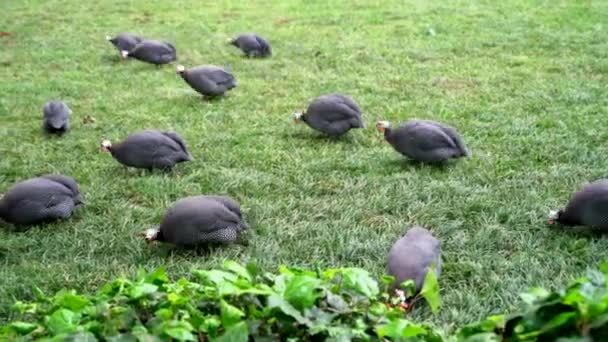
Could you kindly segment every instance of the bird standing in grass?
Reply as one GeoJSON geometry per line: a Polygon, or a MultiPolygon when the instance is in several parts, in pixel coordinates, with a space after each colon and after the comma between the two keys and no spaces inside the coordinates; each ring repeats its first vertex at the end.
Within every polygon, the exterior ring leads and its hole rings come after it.
{"type": "Polygon", "coordinates": [[[365,128],[360,108],[357,104],[351,97],[336,93],[321,96],[312,101],[305,112],[296,112],[293,120],[297,123],[303,121],[309,126],[314,129],[331,136],[338,137],[343,135],[353,128],[365,128]]]}
{"type": "Polygon", "coordinates": [[[157,65],[167,64],[177,60],[176,50],[174,46],[168,42],[151,40],[142,40],[130,50],[121,50],[121,57],[126,58],[131,57],[141,61],[157,65]]]}
{"type": "Polygon", "coordinates": [[[579,191],[574,193],[571,197],[568,203],[564,209],[557,211],[552,211],[549,215],[548,223],[551,225],[557,223],[568,226],[575,226],[579,225],[592,227],[601,229],[608,230],[608,179],[602,179],[586,185],[579,191]]]}
{"type": "Polygon", "coordinates": [[[62,175],[44,175],[15,184],[4,196],[0,201],[0,218],[7,222],[15,224],[31,224],[47,220],[65,219],[71,216],[76,205],[83,204],[77,182],[73,178],[62,175]]]}
{"type": "Polygon", "coordinates": [[[114,145],[108,140],[101,141],[101,152],[110,152],[112,156],[123,165],[138,168],[142,168],[150,170],[154,169],[171,170],[175,164],[193,160],[192,156],[187,149],[184,140],[175,132],[169,131],[149,130],[145,130],[130,135],[120,143],[114,145]]]}
{"type": "Polygon", "coordinates": [[[237,85],[235,78],[231,73],[220,67],[211,65],[206,65],[193,68],[187,69],[182,65],[176,65],[176,71],[189,86],[204,96],[209,97],[214,97],[223,95],[228,91],[236,87],[237,85]]]}
{"type": "Polygon", "coordinates": [[[116,37],[112,38],[111,36],[106,36],[106,40],[113,44],[121,55],[122,57],[122,51],[130,51],[139,43],[144,39],[136,35],[129,33],[119,33],[116,37]]]}
{"type": "Polygon", "coordinates": [[[411,120],[398,127],[393,129],[388,121],[379,121],[376,125],[379,132],[383,133],[386,141],[393,146],[395,150],[408,157],[414,160],[432,163],[441,163],[449,160],[468,156],[470,153],[457,131],[453,128],[434,121],[426,120],[411,120]]]}
{"type": "Polygon", "coordinates": [[[48,133],[56,133],[61,135],[69,130],[69,119],[71,112],[70,108],[64,102],[60,101],[51,101],[47,102],[43,108],[43,129],[48,133]]]}
{"type": "Polygon", "coordinates": [[[248,229],[248,224],[243,220],[239,204],[230,197],[222,196],[190,196],[177,201],[165,214],[159,227],[149,229],[144,232],[146,240],[167,242],[179,246],[193,246],[205,244],[230,244],[238,241],[239,234],[248,229]]]}
{"type": "Polygon", "coordinates": [[[269,42],[265,39],[256,34],[249,33],[240,34],[236,39],[231,39],[229,43],[240,49],[246,56],[251,57],[268,57],[272,55],[272,50],[269,42]]]}

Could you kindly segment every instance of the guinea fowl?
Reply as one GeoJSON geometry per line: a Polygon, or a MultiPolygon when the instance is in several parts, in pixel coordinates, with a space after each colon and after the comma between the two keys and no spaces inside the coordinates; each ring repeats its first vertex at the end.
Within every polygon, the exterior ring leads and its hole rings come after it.
{"type": "Polygon", "coordinates": [[[68,131],[69,127],[69,119],[71,112],[70,108],[62,101],[51,101],[47,102],[43,108],[43,129],[48,133],[55,133],[62,134],[68,131]]]}
{"type": "Polygon", "coordinates": [[[236,242],[240,233],[249,228],[248,224],[242,218],[239,204],[230,197],[222,196],[190,196],[177,201],[165,214],[159,227],[146,230],[145,236],[148,241],[159,241],[166,242],[181,246],[193,246],[212,243],[230,244],[236,242]]]}
{"type": "Polygon", "coordinates": [[[22,224],[31,224],[43,221],[50,220],[64,219],[70,217],[75,207],[82,203],[78,185],[74,179],[70,177],[61,175],[45,175],[15,184],[4,196],[0,201],[0,218],[7,222],[19,225],[22,224]]]}
{"type": "Polygon", "coordinates": [[[389,121],[379,121],[376,125],[379,132],[384,133],[385,140],[391,144],[398,152],[412,159],[419,161],[433,163],[441,163],[453,158],[458,158],[468,156],[469,152],[462,139],[455,129],[437,122],[428,120],[411,120],[397,128],[391,129],[389,121]]]}
{"type": "Polygon", "coordinates": [[[221,96],[227,91],[232,89],[237,86],[236,80],[232,74],[220,67],[211,65],[206,65],[193,68],[187,69],[182,65],[177,65],[176,72],[195,90],[204,96],[210,97],[221,96]]]}
{"type": "Polygon", "coordinates": [[[437,277],[440,277],[441,269],[440,242],[427,230],[421,227],[413,227],[407,231],[405,235],[395,242],[390,251],[388,257],[388,273],[396,278],[392,288],[400,288],[402,283],[408,280],[414,281],[415,285],[415,291],[419,292],[423,286],[425,278],[432,265],[434,264],[437,277]]]}
{"type": "Polygon", "coordinates": [[[251,57],[267,57],[272,54],[271,47],[267,40],[255,34],[245,33],[246,34],[241,34],[235,39],[230,40],[230,44],[235,46],[239,48],[246,56],[251,57]]]}
{"type": "Polygon", "coordinates": [[[305,112],[294,114],[294,119],[296,123],[303,121],[312,128],[331,136],[340,136],[346,133],[352,128],[365,128],[361,112],[359,107],[353,99],[341,94],[335,93],[318,97],[310,104],[305,112]]]}
{"type": "Polygon", "coordinates": [[[142,40],[130,50],[121,50],[121,56],[124,58],[131,57],[141,61],[157,65],[167,64],[177,60],[176,51],[175,47],[171,44],[167,42],[151,40],[142,40]]]}
{"type": "Polygon", "coordinates": [[[176,163],[194,160],[187,149],[184,140],[175,132],[169,131],[149,130],[145,130],[130,135],[120,143],[114,145],[108,140],[103,140],[101,144],[101,152],[110,152],[113,157],[123,165],[138,168],[144,168],[150,170],[155,169],[171,170],[176,163]]]}
{"type": "Polygon", "coordinates": [[[121,33],[114,37],[106,36],[106,40],[113,44],[122,56],[122,51],[130,51],[139,43],[143,40],[143,39],[133,34],[129,33],[121,33]]]}
{"type": "Polygon", "coordinates": [[[548,224],[553,224],[556,222],[568,226],[575,226],[579,225],[592,227],[606,230],[608,227],[608,179],[602,179],[586,185],[579,191],[572,195],[569,202],[564,209],[558,211],[554,211],[549,214],[548,224]]]}

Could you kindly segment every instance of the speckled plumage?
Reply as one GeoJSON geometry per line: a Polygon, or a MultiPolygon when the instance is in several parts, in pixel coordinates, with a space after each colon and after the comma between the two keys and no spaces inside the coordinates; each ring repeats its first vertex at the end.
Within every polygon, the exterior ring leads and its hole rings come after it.
{"type": "Polygon", "coordinates": [[[441,272],[441,263],[440,242],[427,230],[421,227],[413,227],[407,231],[405,235],[395,242],[390,251],[388,257],[388,273],[396,278],[393,288],[398,288],[405,280],[414,280],[416,291],[420,291],[423,285],[426,275],[430,269],[431,265],[435,263],[436,276],[439,277],[441,272]]]}
{"type": "Polygon", "coordinates": [[[149,130],[145,130],[130,135],[120,143],[111,146],[109,150],[113,157],[123,165],[137,168],[154,169],[152,168],[170,170],[177,163],[194,160],[188,151],[184,141],[177,133],[169,131],[149,130]]]}
{"type": "Polygon", "coordinates": [[[336,93],[321,96],[312,101],[305,112],[302,114],[301,118],[308,126],[331,136],[340,136],[346,133],[352,128],[364,128],[365,126],[362,117],[361,111],[358,105],[351,97],[336,93]]]}
{"type": "Polygon", "coordinates": [[[175,47],[171,44],[167,42],[151,40],[142,40],[132,49],[128,51],[128,57],[131,57],[141,61],[157,65],[167,64],[177,60],[176,51],[175,47]]]}
{"type": "Polygon", "coordinates": [[[453,128],[434,121],[426,120],[411,120],[396,128],[386,128],[384,132],[385,139],[399,152],[405,156],[418,161],[434,163],[444,162],[450,159],[468,156],[469,152],[459,134],[453,128]]]}
{"type": "Polygon", "coordinates": [[[161,222],[156,240],[183,246],[190,246],[211,243],[221,243],[225,244],[234,243],[241,232],[249,228],[247,224],[242,218],[239,205],[233,199],[223,196],[190,196],[177,201],[166,213],[161,222]]]}
{"type": "Polygon", "coordinates": [[[74,179],[70,177],[61,175],[45,175],[15,184],[4,196],[0,201],[0,217],[7,222],[15,224],[31,224],[47,220],[65,219],[71,216],[75,206],[82,203],[78,185],[74,179]]]}
{"type": "Polygon", "coordinates": [[[211,65],[206,65],[189,69],[179,72],[180,75],[188,85],[202,95],[211,97],[214,96],[220,96],[237,86],[236,80],[232,74],[220,67],[211,65]]]}
{"type": "Polygon", "coordinates": [[[608,179],[602,179],[586,185],[580,190],[572,195],[566,207],[558,212],[556,220],[558,223],[569,226],[581,225],[608,230],[608,179]]]}
{"type": "Polygon", "coordinates": [[[144,39],[136,35],[129,33],[119,33],[116,37],[108,39],[109,42],[115,46],[119,53],[122,51],[130,51],[139,43],[144,39]]]}
{"type": "Polygon", "coordinates": [[[239,48],[243,53],[249,57],[268,57],[272,55],[272,50],[270,45],[267,40],[255,34],[248,33],[241,34],[235,39],[231,41],[231,44],[239,48]]]}
{"type": "Polygon", "coordinates": [[[43,129],[48,133],[52,133],[63,134],[69,130],[69,119],[71,112],[70,108],[64,102],[60,101],[48,101],[43,108],[43,129]]]}

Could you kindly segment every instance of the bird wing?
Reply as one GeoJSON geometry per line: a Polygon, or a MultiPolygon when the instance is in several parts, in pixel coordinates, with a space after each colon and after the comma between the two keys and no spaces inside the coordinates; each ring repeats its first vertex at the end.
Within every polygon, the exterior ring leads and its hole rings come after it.
{"type": "Polygon", "coordinates": [[[419,149],[424,151],[447,147],[454,148],[457,146],[450,137],[441,129],[435,126],[417,122],[415,123],[409,124],[397,130],[398,134],[403,134],[405,138],[403,139],[405,143],[412,145],[419,149]]]}
{"type": "Polygon", "coordinates": [[[212,69],[209,69],[205,70],[205,76],[211,80],[215,83],[219,85],[228,85],[234,82],[234,76],[230,73],[220,68],[216,68],[212,69]]]}
{"type": "Polygon", "coordinates": [[[467,155],[470,153],[469,152],[462,138],[458,132],[453,128],[436,122],[431,122],[441,129],[444,133],[448,135],[455,145],[463,154],[467,155]]]}
{"type": "Polygon", "coordinates": [[[189,153],[186,147],[185,142],[176,132],[170,131],[163,131],[160,133],[172,140],[179,145],[181,149],[184,153],[189,155],[189,153]]]}

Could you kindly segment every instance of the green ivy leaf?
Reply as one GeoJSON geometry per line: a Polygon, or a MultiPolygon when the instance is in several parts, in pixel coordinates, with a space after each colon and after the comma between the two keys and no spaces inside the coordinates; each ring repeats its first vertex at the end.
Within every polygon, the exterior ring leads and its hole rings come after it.
{"type": "Polygon", "coordinates": [[[317,288],[320,284],[320,280],[306,275],[296,275],[287,281],[284,294],[284,298],[296,308],[299,310],[312,307],[317,299],[320,295],[317,288]]]}
{"type": "Polygon", "coordinates": [[[19,334],[22,335],[26,335],[35,330],[38,326],[37,324],[29,323],[20,321],[17,321],[10,323],[10,328],[14,330],[19,334]]]}
{"type": "Polygon", "coordinates": [[[441,300],[439,292],[439,288],[434,265],[429,269],[426,275],[423,286],[420,293],[429,305],[431,310],[434,314],[438,311],[441,304],[441,300]]]}
{"type": "Polygon", "coordinates": [[[60,307],[63,307],[73,311],[80,311],[86,307],[90,303],[85,297],[75,294],[75,290],[70,292],[62,292],[58,293],[54,301],[54,304],[60,307]]]}
{"type": "Polygon", "coordinates": [[[219,328],[221,325],[221,323],[217,316],[208,316],[204,321],[199,328],[199,331],[206,333],[211,337],[213,337],[217,336],[217,332],[219,328]]]}
{"type": "Polygon", "coordinates": [[[71,333],[76,330],[80,315],[72,311],[62,308],[57,310],[50,315],[48,319],[47,326],[50,331],[54,334],[57,335],[65,333],[71,333]]]}
{"type": "Polygon", "coordinates": [[[220,309],[221,319],[222,323],[225,328],[229,327],[241,321],[241,317],[245,316],[245,313],[240,310],[236,307],[229,304],[226,301],[222,300],[220,302],[220,309]]]}
{"type": "Polygon", "coordinates": [[[346,268],[342,270],[343,284],[345,287],[351,289],[368,298],[371,299],[377,296],[379,292],[378,283],[370,276],[368,272],[362,269],[356,268],[346,268]]]}
{"type": "Polygon", "coordinates": [[[394,340],[399,340],[404,338],[408,338],[426,335],[427,332],[426,329],[419,325],[410,322],[404,319],[397,319],[389,322],[388,324],[382,325],[376,328],[376,332],[380,338],[388,337],[394,340]]]}
{"type": "Polygon", "coordinates": [[[300,312],[287,301],[278,295],[277,294],[273,294],[268,297],[267,303],[267,307],[271,309],[277,308],[278,309],[285,314],[295,319],[300,324],[310,325],[310,321],[302,316],[300,312]]]}
{"type": "Polygon", "coordinates": [[[138,299],[158,291],[158,286],[152,284],[146,283],[141,283],[143,284],[138,284],[131,288],[129,295],[132,299],[138,299]]]}
{"type": "Polygon", "coordinates": [[[236,274],[239,276],[251,281],[251,277],[247,269],[234,261],[227,261],[223,264],[223,268],[236,274]]]}
{"type": "Polygon", "coordinates": [[[223,335],[210,341],[214,342],[248,342],[249,333],[247,325],[245,322],[241,322],[227,329],[223,335]]]}
{"type": "Polygon", "coordinates": [[[166,273],[166,271],[165,267],[161,266],[145,277],[145,282],[157,285],[161,285],[169,282],[169,279],[166,273]]]}
{"type": "Polygon", "coordinates": [[[192,332],[183,327],[172,327],[170,328],[166,328],[164,331],[167,335],[179,341],[195,341],[197,340],[193,334],[192,333],[192,332]]]}

